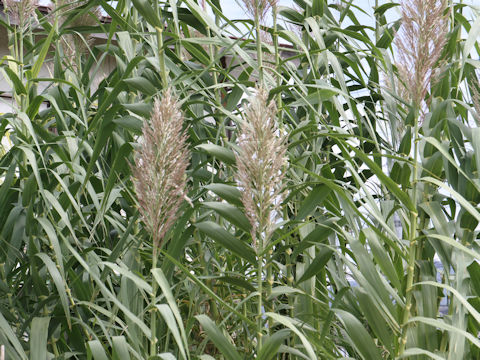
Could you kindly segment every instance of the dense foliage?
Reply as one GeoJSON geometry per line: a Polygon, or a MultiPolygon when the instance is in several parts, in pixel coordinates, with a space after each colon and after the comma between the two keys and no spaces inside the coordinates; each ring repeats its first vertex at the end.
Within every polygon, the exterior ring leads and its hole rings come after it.
{"type": "Polygon", "coordinates": [[[58,2],[49,14],[40,13],[30,0],[8,1],[0,26],[7,30],[10,55],[1,58],[0,71],[13,90],[14,110],[0,116],[0,345],[4,345],[6,359],[336,359],[480,359],[480,248],[478,243],[480,214],[480,89],[477,77],[480,24],[478,9],[448,0],[408,0],[377,5],[370,27],[360,23],[356,16],[364,11],[353,1],[295,0],[295,8],[280,7],[275,1],[246,0],[251,18],[233,21],[223,15],[219,0],[139,0],[58,2]],[[177,122],[163,139],[157,130],[161,145],[143,151],[176,171],[172,180],[155,173],[150,185],[140,154],[156,118],[175,116],[177,122]],[[171,160],[168,142],[184,156],[171,160]],[[274,8],[272,21],[267,13],[261,6],[274,8]],[[167,94],[171,105],[159,112],[167,94]],[[99,17],[99,6],[108,16],[106,22],[99,17]],[[155,149],[167,149],[153,157],[155,149]]]}

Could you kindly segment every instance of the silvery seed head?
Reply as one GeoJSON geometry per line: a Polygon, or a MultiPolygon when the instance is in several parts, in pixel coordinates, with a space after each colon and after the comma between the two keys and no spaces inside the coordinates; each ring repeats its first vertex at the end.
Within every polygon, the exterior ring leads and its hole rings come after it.
{"type": "MultiPolygon", "coordinates": [[[[72,28],[86,26],[93,26],[98,24],[101,13],[99,7],[95,7],[87,12],[81,13],[79,9],[87,4],[87,0],[74,1],[76,0],[56,0],[56,12],[60,13],[59,20],[60,26],[63,26],[68,21],[67,27],[72,28]],[[75,16],[71,17],[73,13],[75,16]]],[[[62,48],[65,63],[75,71],[77,70],[77,61],[78,57],[88,52],[90,47],[93,43],[94,39],[91,35],[87,34],[85,36],[79,33],[67,33],[62,35],[60,41],[62,48]]]]}
{"type": "Polygon", "coordinates": [[[246,13],[254,19],[258,16],[260,23],[264,23],[267,15],[271,8],[277,6],[278,0],[242,0],[245,8],[246,13]]]}
{"type": "Polygon", "coordinates": [[[268,102],[268,92],[262,88],[258,88],[256,95],[251,98],[250,103],[245,112],[245,120],[241,125],[238,140],[238,151],[236,155],[237,171],[236,176],[237,182],[242,192],[242,201],[245,208],[246,215],[252,227],[251,232],[254,247],[260,252],[264,249],[257,247],[257,239],[261,236],[263,247],[267,244],[274,230],[275,225],[280,215],[280,211],[284,193],[284,178],[287,161],[285,156],[286,152],[286,136],[281,133],[276,122],[276,107],[273,101],[268,102]]]}
{"type": "Polygon", "coordinates": [[[421,108],[426,95],[430,87],[433,73],[436,66],[439,60],[447,39],[448,27],[448,17],[447,4],[446,0],[401,0],[402,21],[402,25],[399,31],[396,35],[394,42],[398,51],[398,59],[397,66],[400,76],[409,95],[409,99],[417,108],[421,108]]]}
{"type": "Polygon", "coordinates": [[[38,0],[3,0],[4,10],[8,15],[12,21],[18,23],[24,29],[31,19],[36,19],[35,10],[38,5],[38,0]]]}
{"type": "Polygon", "coordinates": [[[138,150],[136,151],[135,164],[133,168],[134,184],[142,216],[153,237],[155,246],[160,247],[166,234],[173,224],[181,204],[186,197],[186,170],[190,161],[190,152],[188,148],[186,132],[183,128],[184,118],[176,98],[167,90],[162,97],[155,99],[151,120],[144,122],[143,133],[143,139],[138,150]]]}

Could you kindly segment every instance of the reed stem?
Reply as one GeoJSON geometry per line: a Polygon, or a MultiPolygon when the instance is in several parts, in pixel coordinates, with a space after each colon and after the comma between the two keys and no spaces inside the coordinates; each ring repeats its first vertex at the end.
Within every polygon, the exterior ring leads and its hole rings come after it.
{"type": "Polygon", "coordinates": [[[156,27],[157,36],[158,48],[158,53],[159,63],[161,74],[163,88],[166,89],[168,88],[168,74],[166,69],[165,60],[164,46],[163,39],[163,29],[158,27],[156,27]]]}
{"type": "Polygon", "coordinates": [[[259,71],[259,84],[263,84],[264,80],[263,73],[263,63],[262,46],[260,21],[261,5],[259,0],[255,0],[256,11],[255,12],[255,21],[256,37],[257,59],[259,71]]]}
{"type": "MultiPolygon", "coordinates": [[[[275,56],[276,85],[279,88],[281,84],[280,61],[280,54],[278,36],[278,6],[275,2],[272,9],[273,13],[273,37],[275,56]]],[[[282,128],[283,122],[283,112],[281,111],[282,105],[282,99],[281,94],[279,91],[277,95],[277,99],[278,119],[279,127],[282,128]]]]}
{"type": "Polygon", "coordinates": [[[407,266],[406,295],[406,301],[402,321],[402,332],[399,349],[398,356],[401,356],[405,350],[407,339],[407,335],[409,326],[408,322],[413,313],[412,309],[413,299],[412,289],[413,285],[413,281],[415,274],[415,263],[417,255],[417,223],[418,219],[417,202],[418,165],[418,153],[419,129],[418,125],[419,117],[419,112],[416,107],[415,111],[413,148],[414,154],[414,158],[412,180],[412,198],[415,210],[410,212],[409,247],[408,261],[407,266]]]}
{"type": "Polygon", "coordinates": [[[153,277],[153,270],[156,269],[157,265],[158,250],[157,245],[158,241],[154,239],[153,243],[152,262],[152,285],[151,308],[151,334],[150,349],[150,353],[151,357],[156,356],[157,352],[157,347],[156,324],[156,306],[155,308],[156,300],[156,295],[158,287],[156,282],[153,277]]]}
{"type": "Polygon", "coordinates": [[[263,305],[262,301],[263,283],[262,275],[263,271],[263,240],[260,236],[258,247],[258,251],[257,274],[257,289],[258,293],[257,312],[257,355],[259,354],[262,346],[263,328],[262,309],[263,305]]]}

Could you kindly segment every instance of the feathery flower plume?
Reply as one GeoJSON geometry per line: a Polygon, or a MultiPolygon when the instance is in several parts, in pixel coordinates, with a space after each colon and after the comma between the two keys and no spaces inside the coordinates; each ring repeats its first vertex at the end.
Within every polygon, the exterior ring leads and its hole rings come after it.
{"type": "MultiPolygon", "coordinates": [[[[98,18],[102,15],[99,7],[95,7],[91,10],[91,14],[87,13],[82,14],[74,17],[68,25],[72,27],[81,26],[92,26],[98,23],[98,18]]],[[[72,12],[76,11],[87,4],[88,0],[56,0],[56,10],[60,11],[65,20],[72,12]]]]}
{"type": "Polygon", "coordinates": [[[277,5],[278,0],[242,0],[245,7],[245,11],[254,19],[258,13],[258,18],[262,24],[264,22],[267,14],[271,8],[277,5]]]}
{"type": "Polygon", "coordinates": [[[397,64],[400,75],[409,94],[409,99],[405,99],[413,102],[418,108],[422,108],[422,103],[430,86],[434,69],[439,59],[447,39],[448,23],[447,0],[401,0],[402,18],[402,26],[399,32],[396,34],[394,42],[398,51],[399,60],[397,64]]]}
{"type": "MultiPolygon", "coordinates": [[[[280,215],[280,208],[283,197],[284,186],[283,181],[286,162],[286,137],[280,133],[276,121],[276,107],[274,102],[267,103],[268,93],[264,88],[257,88],[257,94],[250,100],[250,104],[246,111],[245,122],[240,125],[241,132],[238,141],[240,150],[236,153],[237,171],[237,181],[243,192],[242,197],[242,202],[245,208],[246,214],[252,227],[251,232],[254,247],[257,247],[257,237],[260,235],[264,241],[263,246],[267,243],[273,232],[276,218],[280,215]]],[[[264,249],[257,249],[260,253],[264,249]]]]}
{"type": "MultiPolygon", "coordinates": [[[[93,26],[97,24],[101,15],[100,7],[95,7],[89,11],[69,19],[70,15],[75,12],[79,14],[79,8],[87,4],[87,0],[56,0],[56,8],[60,13],[60,25],[63,26],[67,20],[69,20],[68,27],[93,26]]],[[[76,58],[81,55],[87,52],[93,41],[93,37],[87,34],[85,37],[77,33],[72,34],[64,34],[61,39],[63,53],[66,63],[75,70],[77,70],[76,58]]]]}
{"type": "Polygon", "coordinates": [[[167,90],[161,99],[155,100],[150,123],[145,121],[143,129],[143,140],[137,153],[133,169],[135,189],[143,218],[153,236],[154,246],[160,247],[169,228],[173,225],[179,208],[186,196],[185,190],[186,186],[186,172],[190,159],[190,153],[187,143],[187,134],[183,127],[184,118],[176,98],[167,90]]]}
{"type": "Polygon", "coordinates": [[[36,6],[38,5],[38,0],[3,0],[5,14],[6,12],[14,22],[19,22],[19,25],[23,27],[27,23],[30,18],[36,18],[35,13],[36,6]]]}

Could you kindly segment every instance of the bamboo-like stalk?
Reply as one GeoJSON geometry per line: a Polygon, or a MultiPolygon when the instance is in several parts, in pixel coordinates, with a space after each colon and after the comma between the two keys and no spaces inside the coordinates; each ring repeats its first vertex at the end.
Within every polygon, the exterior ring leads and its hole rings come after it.
{"type": "Polygon", "coordinates": [[[265,21],[265,17],[269,10],[277,4],[277,0],[243,0],[247,13],[252,17],[254,21],[255,33],[255,40],[257,56],[258,69],[258,82],[260,86],[264,86],[264,78],[262,40],[262,28],[261,28],[265,21]]]}
{"type": "MultiPolygon", "coordinates": [[[[217,134],[216,142],[218,142],[220,135],[226,143],[228,141],[226,129],[226,125],[225,120],[221,112],[216,109],[215,112],[216,117],[220,120],[218,122],[220,125],[219,131],[217,134]]],[[[217,85],[219,84],[217,70],[213,67],[212,75],[213,77],[215,100],[217,106],[220,107],[222,106],[222,100],[220,90],[217,85]]],[[[213,46],[212,44],[209,44],[208,49],[210,63],[213,65],[217,56],[218,52],[217,46],[213,46]]],[[[211,29],[207,25],[207,36],[209,39],[212,38],[211,29]]],[[[215,12],[215,18],[216,24],[219,20],[217,14],[215,12]]]]}
{"type": "MultiPolygon", "coordinates": [[[[293,266],[291,258],[292,251],[291,247],[287,247],[286,252],[285,250],[286,263],[287,286],[291,287],[293,286],[294,279],[293,272],[293,266]]],[[[288,300],[289,305],[290,309],[290,315],[293,319],[294,315],[293,300],[289,295],[288,300]]],[[[288,240],[287,244],[290,245],[290,241],[288,240]]]]}
{"type": "Polygon", "coordinates": [[[418,173],[419,149],[418,144],[420,139],[419,129],[426,105],[425,100],[431,81],[433,71],[439,59],[445,43],[448,27],[447,0],[403,0],[401,4],[402,10],[402,28],[395,38],[395,42],[400,60],[397,64],[400,76],[409,95],[409,100],[412,104],[412,109],[414,116],[413,154],[412,189],[412,201],[415,208],[410,213],[410,223],[408,233],[409,246],[407,264],[407,274],[405,294],[405,306],[402,316],[402,327],[397,356],[401,356],[405,351],[410,318],[414,315],[412,287],[416,271],[415,266],[416,259],[421,256],[417,241],[419,232],[423,230],[418,227],[418,173]]]}
{"type": "MultiPolygon", "coordinates": [[[[417,255],[417,225],[418,211],[410,211],[410,224],[408,240],[409,242],[409,248],[407,268],[406,290],[405,288],[406,298],[405,307],[402,318],[402,333],[400,341],[398,355],[403,354],[406,345],[408,328],[407,324],[412,312],[412,290],[415,271],[415,262],[417,255]]],[[[413,143],[414,147],[413,149],[414,153],[412,181],[412,200],[416,209],[417,199],[418,169],[418,143],[419,139],[418,128],[418,116],[415,116],[414,132],[413,143]]]]}
{"type": "Polygon", "coordinates": [[[255,16],[254,23],[255,21],[256,41],[257,59],[259,72],[258,74],[259,80],[259,84],[263,84],[264,83],[263,72],[263,60],[262,47],[261,26],[260,19],[261,5],[259,0],[255,0],[256,11],[255,12],[255,16]]]}
{"type": "MultiPolygon", "coordinates": [[[[278,30],[278,5],[276,0],[272,6],[273,18],[273,41],[274,45],[275,57],[276,83],[277,87],[280,87],[282,81],[281,77],[280,66],[280,62],[281,56],[279,47],[278,30]]],[[[278,118],[279,126],[282,127],[283,119],[283,112],[281,111],[282,105],[282,96],[279,91],[277,95],[277,100],[278,118]]]]}
{"type": "Polygon", "coordinates": [[[257,256],[257,289],[258,293],[257,308],[257,330],[256,328],[257,336],[257,342],[256,349],[258,355],[261,351],[263,339],[263,321],[262,317],[263,301],[263,277],[262,279],[263,273],[263,253],[261,252],[263,248],[263,240],[261,236],[258,240],[258,247],[259,253],[257,256]]]}
{"type": "MultiPolygon", "coordinates": [[[[23,30],[24,16],[23,11],[20,11],[20,28],[22,32],[20,35],[19,40],[19,49],[18,53],[19,65],[19,77],[21,82],[25,84],[24,73],[24,47],[23,30]]],[[[27,106],[26,100],[26,95],[20,95],[20,108],[23,113],[26,110],[27,106]]]]}
{"type": "MultiPolygon", "coordinates": [[[[158,285],[156,281],[152,279],[152,285],[151,304],[150,302],[151,310],[151,321],[150,326],[151,330],[150,349],[150,356],[154,358],[157,354],[157,335],[156,322],[157,322],[156,318],[156,314],[157,310],[155,306],[156,302],[156,294],[158,289],[158,285]]],[[[158,246],[157,248],[155,239],[153,243],[152,260],[152,271],[157,268],[158,246]]]]}
{"type": "Polygon", "coordinates": [[[168,88],[168,73],[166,68],[165,59],[164,45],[163,40],[163,29],[159,27],[156,27],[157,40],[158,48],[158,55],[159,63],[161,74],[163,88],[166,89],[168,88]]]}

